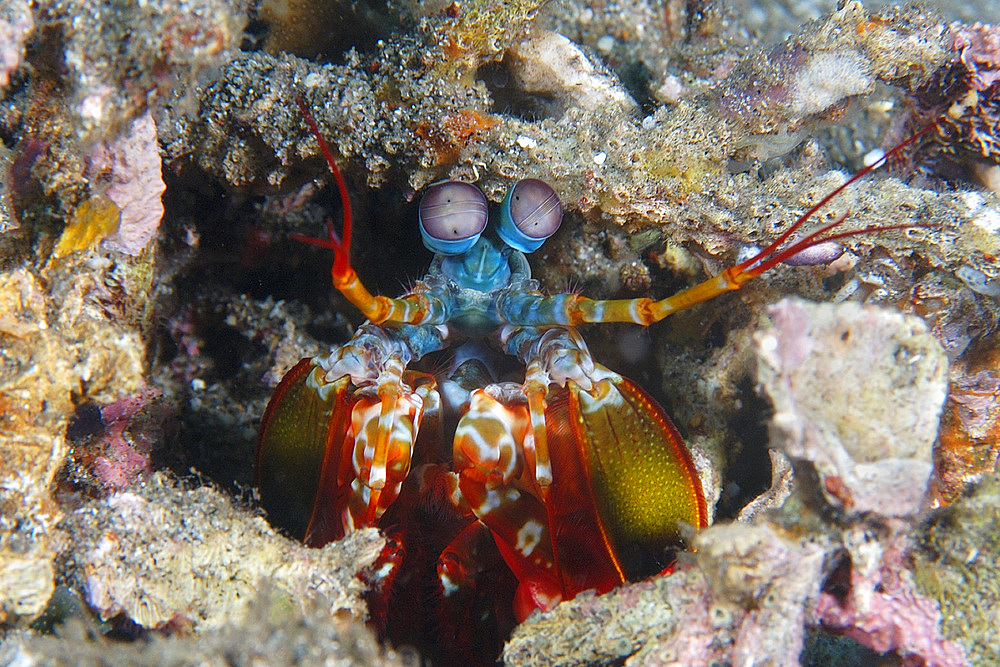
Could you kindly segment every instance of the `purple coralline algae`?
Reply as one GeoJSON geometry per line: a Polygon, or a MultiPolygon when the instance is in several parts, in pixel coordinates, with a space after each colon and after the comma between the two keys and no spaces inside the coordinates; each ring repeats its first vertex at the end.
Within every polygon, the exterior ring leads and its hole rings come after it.
{"type": "Polygon", "coordinates": [[[968,664],[961,646],[943,637],[940,629],[941,615],[938,603],[918,592],[912,581],[912,573],[905,565],[909,542],[899,535],[881,543],[867,537],[860,530],[846,535],[847,548],[851,555],[850,575],[847,594],[843,595],[827,592],[821,595],[813,611],[813,622],[842,633],[881,653],[894,652],[906,661],[933,667],[961,667],[968,664]]]}
{"type": "MultiPolygon", "coordinates": [[[[126,397],[99,408],[99,423],[95,429],[100,436],[88,447],[84,447],[78,442],[74,443],[78,451],[77,458],[82,461],[105,488],[116,491],[133,483],[144,473],[150,472],[150,453],[159,433],[159,424],[166,416],[163,411],[149,410],[151,402],[160,396],[160,391],[150,388],[145,388],[135,395],[126,397]]],[[[72,426],[67,431],[72,434],[81,419],[72,426]]]]}
{"type": "Polygon", "coordinates": [[[133,121],[129,130],[110,144],[100,143],[92,151],[88,160],[88,174],[94,190],[104,190],[104,195],[116,205],[121,214],[116,231],[103,242],[109,247],[131,255],[137,255],[155,235],[163,214],[162,195],[166,187],[161,176],[162,165],[158,149],[156,127],[151,114],[147,112],[133,121]]]}

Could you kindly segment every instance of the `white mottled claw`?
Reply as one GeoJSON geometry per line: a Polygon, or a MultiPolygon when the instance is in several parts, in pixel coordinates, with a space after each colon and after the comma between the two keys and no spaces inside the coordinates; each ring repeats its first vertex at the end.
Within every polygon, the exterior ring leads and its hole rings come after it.
{"type": "Polygon", "coordinates": [[[592,391],[597,383],[605,379],[620,380],[620,376],[600,365],[595,363],[584,340],[574,328],[553,328],[542,333],[526,355],[525,362],[527,366],[524,390],[528,398],[532,437],[525,447],[531,447],[527,457],[535,462],[532,467],[535,480],[544,491],[553,481],[551,461],[547,444],[545,417],[545,399],[550,385],[565,387],[570,381],[586,391],[592,391]]]}
{"type": "MultiPolygon", "coordinates": [[[[527,433],[523,405],[507,406],[495,397],[497,392],[478,389],[471,393],[469,408],[458,424],[454,444],[455,460],[479,470],[489,486],[509,483],[520,476],[525,464],[523,444],[527,433]]],[[[460,470],[463,466],[455,465],[460,470]]]]}
{"type": "Polygon", "coordinates": [[[438,402],[433,385],[422,385],[415,390],[403,380],[404,365],[398,360],[390,359],[385,363],[372,392],[361,396],[353,408],[350,433],[354,441],[352,455],[353,475],[351,498],[343,519],[348,530],[351,526],[372,525],[398,496],[402,484],[409,473],[414,446],[425,407],[425,397],[432,406],[438,402]]]}
{"type": "Polygon", "coordinates": [[[530,483],[532,470],[531,447],[532,434],[528,416],[528,406],[520,386],[512,384],[495,384],[472,392],[469,409],[459,422],[454,443],[453,459],[463,497],[476,516],[488,526],[498,541],[509,545],[540,568],[552,567],[551,545],[548,537],[545,508],[523,484],[530,483]]]}

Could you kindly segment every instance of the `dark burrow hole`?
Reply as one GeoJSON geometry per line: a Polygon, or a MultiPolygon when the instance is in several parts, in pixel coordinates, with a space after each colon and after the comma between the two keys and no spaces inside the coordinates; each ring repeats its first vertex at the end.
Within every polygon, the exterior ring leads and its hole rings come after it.
{"type": "Polygon", "coordinates": [[[252,4],[251,20],[245,29],[241,49],[245,51],[266,50],[273,52],[282,51],[321,63],[343,64],[348,51],[354,49],[361,53],[376,53],[379,39],[386,38],[399,29],[405,16],[384,0],[328,0],[324,2],[285,2],[278,0],[262,0],[252,4]]]}
{"type": "Polygon", "coordinates": [[[506,58],[504,60],[483,65],[477,70],[477,79],[485,84],[493,100],[493,106],[491,110],[495,113],[513,116],[529,122],[534,122],[550,118],[556,119],[562,116],[566,106],[553,95],[530,93],[524,90],[508,69],[509,64],[506,58]]]}
{"type": "Polygon", "coordinates": [[[771,486],[771,466],[768,451],[768,423],[773,413],[772,405],[757,393],[750,378],[746,376],[738,385],[741,407],[732,417],[729,424],[730,431],[738,435],[741,445],[739,452],[729,463],[721,497],[718,504],[716,521],[735,519],[741,509],[771,486]]]}
{"type": "Polygon", "coordinates": [[[824,571],[829,572],[822,584],[821,588],[822,592],[830,594],[843,602],[850,591],[850,585],[852,562],[849,553],[843,549],[838,549],[825,558],[824,571]]]}
{"type": "MultiPolygon", "coordinates": [[[[163,174],[169,188],[165,194],[164,240],[160,247],[163,270],[157,302],[154,367],[176,409],[177,430],[162,449],[153,453],[153,468],[169,468],[182,477],[195,473],[241,495],[251,488],[253,451],[260,418],[273,389],[263,382],[269,363],[266,337],[275,337],[284,320],[263,320],[246,330],[241,300],[285,302],[285,311],[294,315],[296,328],[329,348],[345,342],[363,318],[331,285],[332,251],[290,239],[291,231],[309,237],[325,237],[327,219],[339,232],[342,212],[335,186],[322,187],[303,208],[283,217],[268,212],[268,196],[226,189],[191,166],[163,174]]],[[[420,241],[415,209],[396,189],[368,190],[353,180],[349,184],[355,223],[351,254],[354,267],[373,294],[399,295],[414,280],[422,277],[431,258],[420,241]]]]}
{"type": "MultiPolygon", "coordinates": [[[[485,84],[493,100],[492,112],[516,117],[526,121],[533,122],[550,118],[557,119],[563,115],[566,105],[556,94],[552,94],[526,91],[511,72],[509,58],[505,57],[502,61],[484,64],[478,69],[476,78],[485,84]]],[[[639,105],[642,115],[652,114],[659,105],[649,91],[650,71],[640,60],[620,64],[613,69],[622,86],[639,105]]]]}
{"type": "Polygon", "coordinates": [[[202,342],[202,353],[211,360],[210,372],[203,378],[207,383],[223,382],[233,380],[245,363],[264,352],[264,347],[251,340],[238,329],[225,323],[220,316],[210,316],[197,325],[202,342]]]}
{"type": "Polygon", "coordinates": [[[66,437],[73,442],[81,441],[102,431],[105,427],[102,419],[100,407],[97,404],[88,402],[77,406],[73,417],[68,424],[66,432],[66,437]]]}
{"type": "MultiPolygon", "coordinates": [[[[263,219],[264,196],[227,192],[195,175],[167,175],[164,265],[174,269],[158,307],[160,352],[156,362],[161,370],[185,361],[185,353],[169,330],[170,320],[183,316],[186,309],[195,313],[190,320],[201,343],[201,354],[212,360],[210,372],[194,379],[221,386],[217,393],[233,404],[230,412],[209,402],[218,398],[191,387],[191,381],[175,383],[178,431],[170,447],[154,456],[154,467],[168,467],[184,477],[192,470],[238,495],[252,486],[252,461],[257,425],[271,391],[259,380],[265,371],[264,346],[227,319],[225,299],[246,295],[256,300],[270,297],[307,307],[313,323],[301,326],[325,343],[338,344],[363,318],[337,294],[330,283],[331,251],[289,240],[289,231],[315,237],[323,236],[327,216],[339,230],[340,210],[334,187],[326,187],[313,198],[319,212],[295,221],[263,219]],[[349,327],[319,313],[341,312],[350,322],[349,327]],[[196,246],[187,246],[183,240],[192,233],[199,239],[196,246]]],[[[356,223],[351,260],[371,293],[395,296],[404,292],[409,283],[423,276],[432,257],[422,246],[416,222],[416,202],[405,204],[400,192],[389,189],[367,191],[352,182],[350,187],[356,223]]],[[[743,407],[734,418],[733,428],[744,435],[743,454],[733,466],[734,480],[740,491],[731,504],[736,509],[769,486],[769,466],[766,448],[766,403],[756,398],[749,381],[742,389],[743,407]]],[[[659,392],[661,379],[655,364],[612,358],[598,357],[599,361],[636,379],[669,409],[659,392]]],[[[584,332],[589,341],[615,335],[619,327],[596,327],[584,332]]],[[[725,344],[725,330],[721,324],[709,336],[713,344],[725,344]]],[[[627,327],[644,341],[649,333],[637,327],[627,327]]],[[[491,638],[487,643],[500,645],[502,638],[491,638]]]]}
{"type": "Polygon", "coordinates": [[[614,69],[623,86],[639,105],[643,116],[651,115],[660,104],[652,96],[649,89],[651,78],[650,69],[641,61],[632,61],[621,64],[614,69]]]}

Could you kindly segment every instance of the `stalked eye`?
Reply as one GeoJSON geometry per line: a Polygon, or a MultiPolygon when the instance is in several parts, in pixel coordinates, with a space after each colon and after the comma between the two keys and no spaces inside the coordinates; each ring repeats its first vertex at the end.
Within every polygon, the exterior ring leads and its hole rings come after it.
{"type": "Polygon", "coordinates": [[[488,218],[488,208],[486,198],[478,188],[471,184],[455,181],[447,181],[434,184],[424,194],[419,205],[419,225],[424,244],[432,252],[448,255],[459,255],[467,251],[475,244],[486,225],[488,218]]]}
{"type": "Polygon", "coordinates": [[[535,251],[550,236],[558,229],[562,218],[562,206],[555,191],[545,182],[535,179],[526,179],[519,182],[510,190],[501,207],[501,219],[499,224],[498,233],[507,244],[524,253],[535,251]]]}

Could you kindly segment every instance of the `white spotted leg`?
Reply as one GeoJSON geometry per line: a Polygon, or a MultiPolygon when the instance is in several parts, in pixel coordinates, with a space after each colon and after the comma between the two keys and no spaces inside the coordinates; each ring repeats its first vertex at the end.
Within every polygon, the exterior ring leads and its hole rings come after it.
{"type": "Polygon", "coordinates": [[[533,474],[526,474],[525,451],[533,449],[527,399],[520,385],[506,383],[490,385],[472,392],[468,411],[463,415],[456,430],[453,459],[463,497],[477,517],[491,530],[501,554],[520,582],[515,608],[518,617],[536,607],[551,608],[564,597],[554,560],[545,504],[539,497],[533,474]],[[525,599],[529,604],[516,604],[525,599]]]}
{"type": "MultiPolygon", "coordinates": [[[[404,375],[403,364],[394,359],[386,362],[374,388],[374,392],[360,396],[352,411],[350,435],[354,436],[350,471],[343,470],[339,473],[350,478],[350,490],[342,516],[345,532],[364,526],[374,525],[391,503],[398,497],[401,485],[409,473],[414,444],[427,401],[436,402],[437,396],[432,377],[410,373],[404,375]],[[413,389],[407,381],[419,376],[424,381],[413,389]]],[[[341,484],[349,480],[342,479],[341,484]]]]}

